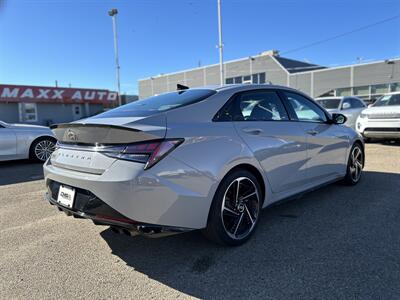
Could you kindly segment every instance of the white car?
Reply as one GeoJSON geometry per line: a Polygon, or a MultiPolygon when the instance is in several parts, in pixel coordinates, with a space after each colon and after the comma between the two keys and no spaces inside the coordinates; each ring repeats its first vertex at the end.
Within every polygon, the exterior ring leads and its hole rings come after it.
{"type": "Polygon", "coordinates": [[[385,95],[380,98],[372,105],[361,113],[357,120],[356,130],[366,139],[400,139],[400,92],[393,92],[385,95]]]}
{"type": "Polygon", "coordinates": [[[0,161],[23,159],[29,158],[34,160],[43,162],[46,161],[54,150],[56,142],[54,135],[48,127],[34,125],[16,124],[10,124],[0,121],[0,161]]]}
{"type": "Polygon", "coordinates": [[[319,104],[329,112],[331,113],[339,113],[345,115],[347,119],[345,125],[354,129],[355,129],[357,119],[360,114],[367,106],[362,99],[352,96],[346,96],[342,97],[324,97],[316,98],[317,103],[319,104]]]}

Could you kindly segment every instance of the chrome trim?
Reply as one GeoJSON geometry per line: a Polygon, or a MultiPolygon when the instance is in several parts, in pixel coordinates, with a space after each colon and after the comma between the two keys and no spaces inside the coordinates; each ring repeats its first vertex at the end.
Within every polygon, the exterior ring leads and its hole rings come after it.
{"type": "Polygon", "coordinates": [[[60,142],[57,142],[56,147],[56,149],[63,149],[80,151],[97,152],[122,152],[126,149],[126,145],[119,145],[113,146],[115,145],[105,146],[94,146],[84,145],[68,144],[60,142]]]}

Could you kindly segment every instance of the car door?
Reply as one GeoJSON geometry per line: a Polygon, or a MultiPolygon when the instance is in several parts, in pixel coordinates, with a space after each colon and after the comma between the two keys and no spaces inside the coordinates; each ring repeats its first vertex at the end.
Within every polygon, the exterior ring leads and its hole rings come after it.
{"type": "Polygon", "coordinates": [[[276,91],[268,89],[269,90],[256,90],[244,92],[237,94],[233,100],[232,105],[234,125],[239,135],[252,151],[265,172],[271,188],[274,193],[277,193],[289,190],[305,184],[305,178],[307,155],[307,147],[304,132],[298,123],[290,121],[289,117],[284,105],[276,91]]]}
{"type": "Polygon", "coordinates": [[[7,160],[15,157],[17,153],[16,140],[16,135],[13,129],[8,127],[8,126],[3,123],[0,123],[0,160],[7,160]]]}
{"type": "Polygon", "coordinates": [[[344,174],[346,170],[346,152],[348,145],[348,136],[342,126],[330,123],[324,111],[312,100],[301,94],[289,91],[282,91],[286,98],[286,102],[291,114],[294,114],[294,118],[297,118],[298,122],[306,136],[307,148],[307,177],[310,182],[319,183],[329,177],[339,176],[344,174]]]}

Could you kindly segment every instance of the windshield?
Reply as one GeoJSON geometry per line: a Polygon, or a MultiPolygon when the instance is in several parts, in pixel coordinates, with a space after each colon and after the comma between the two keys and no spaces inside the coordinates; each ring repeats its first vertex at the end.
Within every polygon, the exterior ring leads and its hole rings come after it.
{"type": "Polygon", "coordinates": [[[323,108],[328,109],[338,109],[340,104],[341,99],[316,99],[317,103],[321,105],[323,108]]]}
{"type": "Polygon", "coordinates": [[[389,106],[400,105],[400,94],[394,94],[392,95],[385,95],[378,99],[373,105],[374,107],[377,106],[389,106]]]}
{"type": "Polygon", "coordinates": [[[198,102],[207,98],[216,93],[216,91],[207,89],[189,89],[180,91],[167,93],[151,97],[133,102],[111,110],[93,117],[96,118],[103,118],[126,117],[139,117],[151,115],[198,102]]]}

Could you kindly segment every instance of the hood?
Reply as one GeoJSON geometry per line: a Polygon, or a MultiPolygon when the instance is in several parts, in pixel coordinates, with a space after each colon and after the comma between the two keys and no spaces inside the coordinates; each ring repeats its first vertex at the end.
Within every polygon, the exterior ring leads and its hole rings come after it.
{"type": "Polygon", "coordinates": [[[37,130],[38,129],[49,130],[49,128],[45,126],[36,125],[26,124],[9,124],[10,127],[13,128],[29,129],[33,129],[37,130]]]}
{"type": "Polygon", "coordinates": [[[400,114],[400,105],[394,105],[390,106],[378,106],[374,107],[374,106],[367,108],[361,112],[365,113],[363,114],[369,114],[367,115],[374,114],[383,114],[385,113],[390,114],[394,113],[395,114],[400,114]]]}

